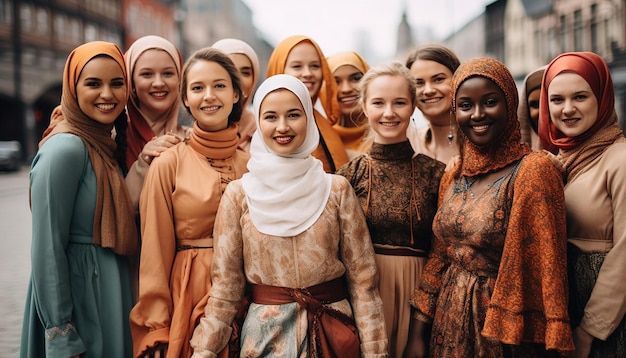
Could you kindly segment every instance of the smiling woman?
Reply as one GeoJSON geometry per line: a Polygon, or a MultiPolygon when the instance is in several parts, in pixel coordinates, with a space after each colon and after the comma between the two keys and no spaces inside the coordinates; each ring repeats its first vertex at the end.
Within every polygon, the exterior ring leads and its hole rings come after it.
{"type": "Polygon", "coordinates": [[[443,176],[440,187],[439,208],[433,222],[433,251],[429,257],[419,286],[411,301],[416,310],[412,324],[413,337],[410,351],[417,352],[430,342],[430,354],[434,356],[514,356],[555,357],[574,349],[567,305],[565,207],[561,174],[545,153],[531,151],[527,144],[520,143],[521,134],[517,114],[518,96],[515,81],[506,66],[490,57],[468,60],[457,69],[452,80],[453,110],[466,139],[463,159],[443,176]]]}

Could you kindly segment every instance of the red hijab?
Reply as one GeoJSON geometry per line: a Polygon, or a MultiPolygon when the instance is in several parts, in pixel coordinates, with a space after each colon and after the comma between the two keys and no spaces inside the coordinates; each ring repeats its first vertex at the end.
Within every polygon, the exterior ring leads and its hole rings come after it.
{"type": "Polygon", "coordinates": [[[596,133],[615,117],[615,107],[614,88],[610,72],[606,63],[599,55],[591,52],[571,52],[562,54],[553,59],[546,69],[544,73],[541,89],[539,123],[539,134],[541,143],[544,148],[572,149],[578,146],[596,133]],[[560,74],[566,72],[578,74],[585,79],[590,86],[598,102],[598,115],[595,123],[588,130],[576,137],[568,137],[555,127],[550,118],[549,107],[548,88],[552,80],[560,74]]]}

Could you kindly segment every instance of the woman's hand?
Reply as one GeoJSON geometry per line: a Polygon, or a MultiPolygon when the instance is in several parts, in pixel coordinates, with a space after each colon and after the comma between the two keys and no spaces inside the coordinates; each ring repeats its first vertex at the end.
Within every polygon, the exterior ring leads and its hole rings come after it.
{"type": "Polygon", "coordinates": [[[171,132],[154,138],[145,145],[139,157],[149,165],[155,157],[159,156],[162,152],[171,147],[181,142],[181,139],[175,134],[171,132]]]}
{"type": "Polygon", "coordinates": [[[158,343],[156,346],[149,348],[143,353],[142,357],[145,358],[165,358],[166,356],[168,345],[167,343],[158,343]]]}
{"type": "Polygon", "coordinates": [[[575,351],[570,354],[569,357],[580,358],[586,358],[589,356],[594,337],[580,327],[580,326],[573,330],[573,336],[575,347],[575,351]]]}
{"type": "Polygon", "coordinates": [[[428,345],[430,337],[431,325],[414,318],[412,318],[410,324],[407,345],[403,353],[403,358],[422,358],[427,356],[428,350],[428,345]]]}

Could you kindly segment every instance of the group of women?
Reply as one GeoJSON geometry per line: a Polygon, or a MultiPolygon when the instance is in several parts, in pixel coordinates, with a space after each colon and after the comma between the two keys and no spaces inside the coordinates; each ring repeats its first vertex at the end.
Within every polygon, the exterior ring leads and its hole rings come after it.
{"type": "Polygon", "coordinates": [[[564,53],[526,79],[520,95],[509,69],[495,59],[481,58],[461,62],[450,49],[436,45],[416,49],[403,64],[394,61],[371,68],[357,52],[347,51],[326,57],[313,39],[300,35],[288,37],[274,48],[262,84],[258,57],[248,43],[228,38],[193,53],[185,62],[172,43],[156,35],[140,38],[124,53],[113,43],[93,42],[78,46],[68,57],[64,71],[61,104],[41,142],[30,173],[30,196],[33,219],[32,269],[23,327],[21,357],[308,357],[385,357],[626,356],[626,287],[619,278],[624,275],[626,228],[619,217],[625,217],[626,138],[617,124],[612,80],[606,63],[595,53],[564,53]],[[411,118],[416,107],[428,121],[427,128],[414,128],[411,118]],[[192,119],[190,127],[179,125],[180,103],[192,119]]]}

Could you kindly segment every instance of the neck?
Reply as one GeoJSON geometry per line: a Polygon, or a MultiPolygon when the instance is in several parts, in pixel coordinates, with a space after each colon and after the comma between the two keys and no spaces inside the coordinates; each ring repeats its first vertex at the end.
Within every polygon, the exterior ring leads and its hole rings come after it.
{"type": "Polygon", "coordinates": [[[363,125],[366,119],[362,112],[358,114],[342,115],[340,125],[343,127],[350,128],[359,127],[363,125]]]}

